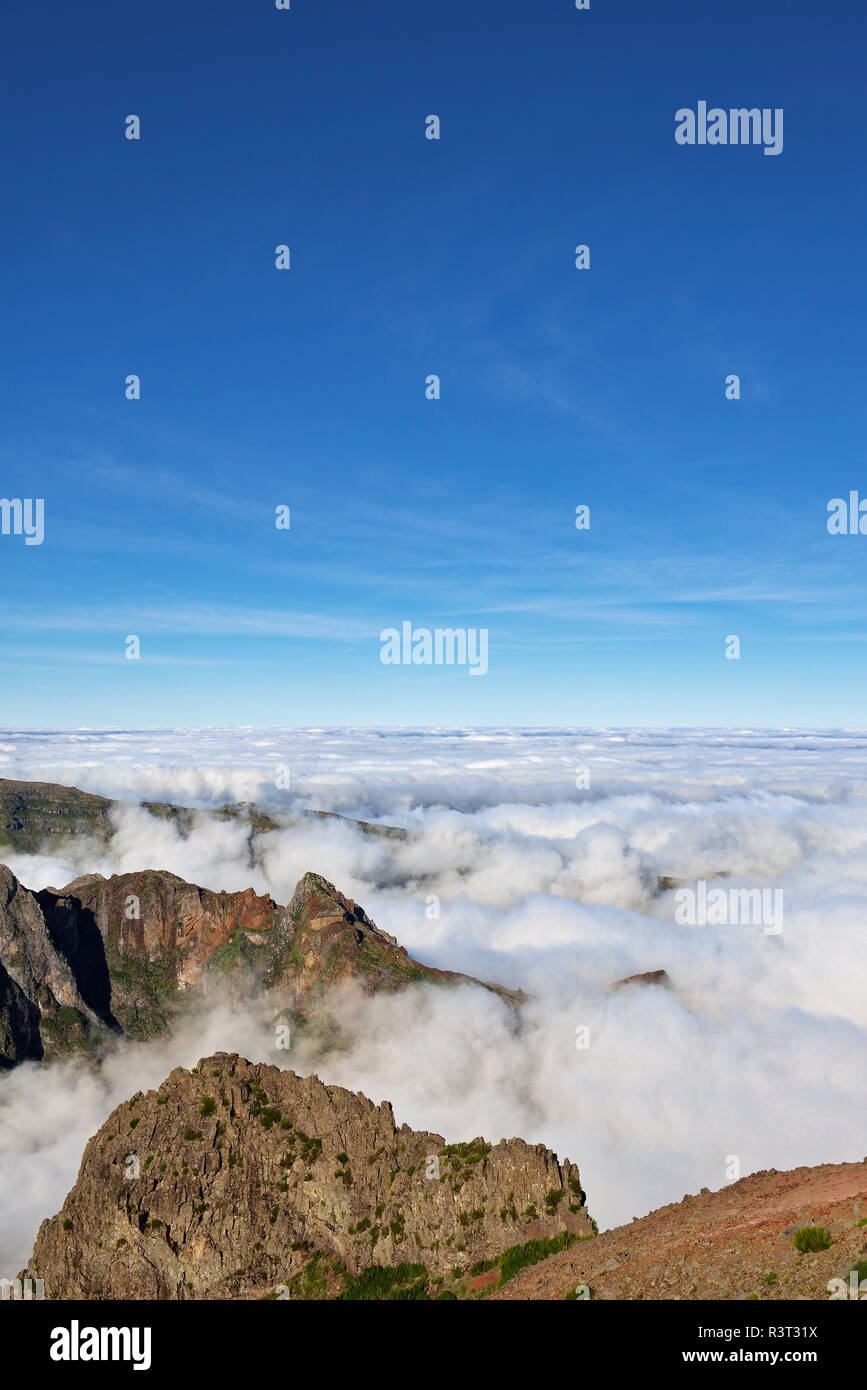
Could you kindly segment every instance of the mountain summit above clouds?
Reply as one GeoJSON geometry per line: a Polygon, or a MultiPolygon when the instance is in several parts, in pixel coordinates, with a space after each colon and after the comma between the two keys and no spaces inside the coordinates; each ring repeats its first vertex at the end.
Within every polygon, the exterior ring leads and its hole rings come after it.
{"type": "MultiPolygon", "coordinates": [[[[62,889],[48,888],[35,893],[23,887],[8,867],[0,865],[0,1068],[74,1052],[98,1051],[116,1034],[144,1040],[169,1029],[175,1013],[219,984],[235,1000],[265,998],[274,1016],[304,1027],[319,1027],[324,1041],[332,1031],[325,994],[351,986],[368,995],[421,983],[438,985],[483,984],[466,976],[423,965],[369,919],[364,910],[316,873],[304,874],[286,907],[250,888],[236,893],[211,892],[166,871],[151,870],[111,876],[83,875],[62,889]]],[[[481,986],[517,1003],[521,994],[494,985],[481,986]]]]}
{"type": "Polygon", "coordinates": [[[544,1147],[513,1138],[493,1145],[480,1138],[448,1146],[441,1136],[397,1125],[389,1102],[376,1105],[362,1094],[220,1052],[199,1062],[193,1072],[177,1067],[158,1088],[118,1105],[86,1147],[77,1180],[57,1217],[42,1222],[31,1262],[49,1298],[189,1299],[334,1296],[358,1278],[388,1268],[391,1277],[423,1296],[430,1282],[498,1258],[509,1246],[533,1240],[552,1250],[594,1233],[576,1167],[544,1147]]]}

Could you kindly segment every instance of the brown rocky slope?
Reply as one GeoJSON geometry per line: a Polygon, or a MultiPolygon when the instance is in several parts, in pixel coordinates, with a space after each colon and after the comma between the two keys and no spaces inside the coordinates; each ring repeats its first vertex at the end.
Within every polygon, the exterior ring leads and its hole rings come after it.
{"type": "Polygon", "coordinates": [[[253,1065],[234,1054],[219,1053],[201,1061],[193,1072],[176,1068],[161,1086],[118,1107],[86,1148],[78,1177],[59,1214],[41,1224],[30,1266],[31,1274],[44,1279],[47,1298],[214,1299],[272,1296],[327,1260],[321,1295],[336,1293],[343,1279],[375,1266],[422,1265],[432,1279],[496,1256],[518,1242],[547,1237],[593,1235],[577,1168],[540,1145],[532,1146],[519,1139],[446,1145],[441,1136],[397,1125],[390,1105],[267,1065],[253,1065]]]}
{"type": "Polygon", "coordinates": [[[838,1277],[848,1281],[849,1269],[867,1257],[867,1161],[785,1171],[759,1171],[712,1194],[707,1188],[624,1226],[605,1231],[592,1244],[577,1244],[525,1270],[491,1296],[497,1299],[561,1300],[581,1289],[580,1296],[604,1300],[621,1299],[746,1300],[829,1299],[828,1281],[838,1277]],[[794,1234],[806,1226],[825,1227],[832,1242],[828,1248],[802,1253],[795,1247],[794,1234]]]}

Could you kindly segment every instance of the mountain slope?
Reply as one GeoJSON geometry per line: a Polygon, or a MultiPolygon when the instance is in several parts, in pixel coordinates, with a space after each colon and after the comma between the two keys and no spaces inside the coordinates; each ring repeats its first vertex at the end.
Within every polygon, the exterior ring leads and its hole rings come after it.
{"type": "MultiPolygon", "coordinates": [[[[135,803],[121,802],[59,784],[13,780],[0,778],[0,847],[7,845],[20,852],[56,851],[62,841],[74,838],[86,838],[100,844],[108,844],[115,832],[113,813],[135,803]]],[[[366,834],[391,839],[407,838],[404,830],[349,818],[327,811],[305,811],[292,808],[278,813],[247,803],[227,804],[215,809],[199,810],[170,803],[142,802],[142,806],[150,815],[173,824],[182,836],[189,834],[199,818],[236,821],[248,826],[251,839],[274,830],[324,819],[341,821],[366,834]]]]}
{"type": "Polygon", "coordinates": [[[837,1277],[848,1281],[848,1271],[859,1261],[867,1261],[867,1161],[778,1172],[774,1170],[757,1172],[713,1193],[705,1189],[624,1226],[603,1232],[591,1246],[576,1245],[522,1272],[492,1296],[497,1299],[562,1299],[582,1287],[595,1299],[691,1300],[726,1299],[829,1299],[828,1281],[837,1277]],[[833,1243],[826,1249],[803,1253],[794,1247],[794,1233],[805,1226],[825,1227],[833,1243]]]}

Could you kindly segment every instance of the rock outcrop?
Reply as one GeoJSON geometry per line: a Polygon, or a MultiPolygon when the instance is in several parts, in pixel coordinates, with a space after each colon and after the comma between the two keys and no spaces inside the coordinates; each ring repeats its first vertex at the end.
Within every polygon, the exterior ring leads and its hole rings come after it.
{"type": "Polygon", "coordinates": [[[41,1225],[30,1265],[31,1275],[45,1280],[46,1297],[93,1299],[214,1299],[278,1296],[332,1296],[352,1277],[378,1266],[413,1265],[426,1283],[492,1258],[517,1243],[561,1236],[569,1239],[593,1235],[576,1166],[543,1147],[512,1138],[493,1145],[481,1139],[447,1146],[441,1136],[397,1125],[390,1105],[268,1065],[253,1065],[234,1054],[219,1053],[201,1061],[193,1072],[177,1068],[161,1086],[118,1107],[86,1147],[79,1175],[59,1214],[41,1225]]]}
{"type": "Polygon", "coordinates": [[[632,975],[621,979],[615,982],[612,988],[618,990],[628,986],[654,986],[669,989],[673,988],[671,979],[664,968],[632,975]]]}

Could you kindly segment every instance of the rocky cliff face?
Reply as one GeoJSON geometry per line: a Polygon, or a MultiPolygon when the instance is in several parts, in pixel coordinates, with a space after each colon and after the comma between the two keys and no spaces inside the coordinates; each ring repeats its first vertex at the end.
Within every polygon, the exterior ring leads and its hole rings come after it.
{"type": "Polygon", "coordinates": [[[57,1216],[41,1224],[29,1270],[44,1280],[48,1298],[214,1299],[244,1297],[334,1295],[348,1278],[376,1266],[421,1266],[422,1283],[496,1256],[516,1243],[557,1236],[586,1237],[593,1233],[576,1166],[517,1138],[492,1145],[481,1139],[447,1146],[441,1136],[397,1125],[390,1105],[286,1071],[223,1053],[202,1060],[193,1072],[176,1068],[157,1092],[140,1093],[115,1110],[85,1150],[78,1179],[57,1216]]]}
{"type": "MultiPolygon", "coordinates": [[[[270,897],[257,895],[252,888],[236,893],[216,893],[189,883],[166,871],[147,871],[104,878],[100,875],[85,876],[59,891],[49,889],[37,895],[52,937],[70,947],[86,932],[91,948],[89,959],[102,958],[109,986],[110,1010],[129,1037],[146,1038],[159,1033],[167,1026],[181,995],[195,993],[214,954],[237,934],[271,932],[282,911],[270,897]]],[[[80,967],[86,966],[86,955],[80,949],[75,957],[80,967]]]]}
{"type": "Polygon", "coordinates": [[[111,1031],[114,1021],[86,999],[69,959],[52,939],[38,897],[24,889],[8,868],[0,864],[0,1066],[7,1068],[27,1059],[35,1060],[85,1044],[111,1031]]]}
{"type": "MultiPolygon", "coordinates": [[[[166,1030],[180,1004],[204,997],[217,982],[237,998],[265,998],[278,1018],[319,1027],[325,1041],[337,1028],[325,1009],[326,994],[351,984],[369,993],[398,990],[414,983],[445,985],[467,982],[467,977],[418,963],[355,904],[319,875],[308,873],[299,882],[286,908],[250,889],[235,893],[211,892],[165,871],[79,878],[64,888],[30,893],[7,868],[0,866],[0,1067],[82,1048],[99,1049],[117,1032],[142,1040],[166,1030]]],[[[495,986],[486,986],[515,1003],[521,995],[495,986]]]]}

